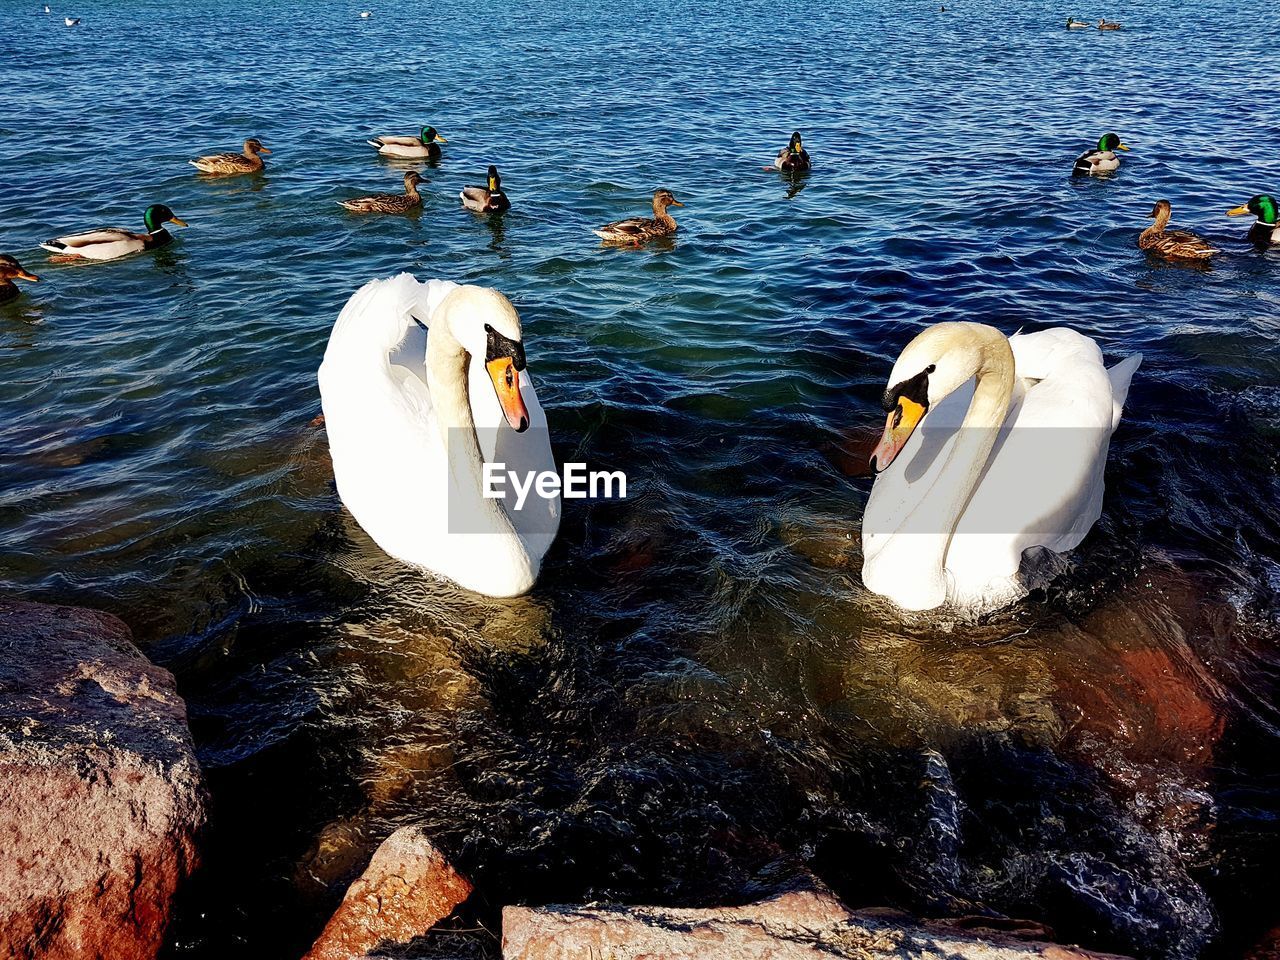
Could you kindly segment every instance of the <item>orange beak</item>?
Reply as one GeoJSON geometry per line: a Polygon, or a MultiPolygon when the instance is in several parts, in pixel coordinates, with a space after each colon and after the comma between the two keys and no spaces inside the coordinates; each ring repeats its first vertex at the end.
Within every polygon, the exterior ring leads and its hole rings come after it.
{"type": "Polygon", "coordinates": [[[888,413],[884,433],[871,458],[872,467],[878,473],[886,469],[898,455],[906,444],[926,412],[928,408],[901,395],[896,407],[888,413]]]}
{"type": "Polygon", "coordinates": [[[24,270],[19,269],[15,275],[16,277],[30,282],[39,282],[40,278],[39,277],[24,270]]]}
{"type": "Polygon", "coordinates": [[[528,412],[520,393],[518,372],[515,368],[513,359],[509,357],[499,357],[486,363],[486,369],[493,383],[496,394],[508,424],[517,432],[522,432],[528,428],[530,420],[528,412]]]}

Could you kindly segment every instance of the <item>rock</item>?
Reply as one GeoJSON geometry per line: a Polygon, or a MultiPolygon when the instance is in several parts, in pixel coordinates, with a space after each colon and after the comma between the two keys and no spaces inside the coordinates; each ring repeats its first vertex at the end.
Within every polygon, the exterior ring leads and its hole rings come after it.
{"type": "Polygon", "coordinates": [[[825,889],[790,891],[747,906],[709,909],[691,909],[621,906],[592,906],[506,907],[503,912],[503,960],[579,960],[586,957],[633,960],[821,960],[828,957],[862,960],[933,956],[961,960],[1099,960],[1107,955],[973,927],[918,921],[889,910],[850,911],[825,889]]]}
{"type": "Polygon", "coordinates": [[[205,821],[204,793],[182,702],[170,673],[146,660],[133,644],[127,626],[113,615],[77,608],[0,600],[0,897],[0,956],[42,960],[153,959],[160,950],[174,892],[196,864],[196,838],[205,821]]]}
{"type": "Polygon", "coordinates": [[[456,872],[419,826],[407,826],[397,830],[378,847],[364,873],[350,886],[343,900],[303,960],[354,960],[387,943],[403,943],[428,931],[466,899],[472,891],[472,885],[456,872]]]}

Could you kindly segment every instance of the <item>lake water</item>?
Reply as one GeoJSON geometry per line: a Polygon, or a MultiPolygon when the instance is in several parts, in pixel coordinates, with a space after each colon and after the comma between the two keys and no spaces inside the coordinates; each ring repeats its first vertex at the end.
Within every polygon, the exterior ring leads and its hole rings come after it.
{"type": "MultiPolygon", "coordinates": [[[[698,904],[748,899],[809,868],[854,905],[888,903],[935,915],[993,911],[1050,924],[1062,938],[1149,958],[1238,955],[1280,920],[1272,885],[1280,843],[1280,630],[1280,252],[1256,252],[1224,210],[1280,186],[1280,102],[1274,94],[1278,9],[1235,0],[1197,4],[923,3],[457,3],[358,6],[288,3],[77,0],[74,5],[1,2],[0,246],[45,279],[0,311],[0,577],[11,594],[104,607],[125,617],[148,655],[176,672],[214,795],[206,866],[181,903],[168,954],[204,958],[298,956],[374,845],[398,823],[424,822],[484,895],[462,923],[494,926],[502,903],[593,899],[698,904]],[[537,590],[518,601],[487,601],[430,581],[386,559],[342,510],[334,489],[314,379],[333,319],[360,283],[402,271],[493,285],[515,301],[558,456],[629,473],[628,500],[570,504],[537,590]],[[1110,359],[1145,354],[1110,455],[1105,515],[1054,587],[979,623],[901,615],[861,588],[858,534],[883,385],[897,351],[926,324],[961,318],[1015,331],[1065,323],[1096,338],[1110,359]],[[353,217],[335,200],[398,185],[404,167],[379,159],[363,140],[430,124],[449,139],[419,218],[353,217]],[[191,226],[161,251],[107,264],[49,265],[38,241],[95,224],[137,225],[147,204],[166,201],[191,226]],[[1134,242],[1156,198],[1225,251],[1209,272],[1149,263],[1134,242]],[[589,227],[643,210],[657,185],[685,201],[676,242],[640,252],[602,249],[589,227]],[[203,182],[184,161],[253,136],[274,150],[263,176],[203,182]],[[1071,160],[1110,129],[1133,147],[1114,178],[1072,181],[1071,160]],[[475,218],[455,197],[497,163],[515,207],[499,221],[475,218]],[[816,167],[798,183],[760,170],[799,127],[816,167]],[[1123,20],[1122,32],[1066,31],[1066,15],[1123,20]]],[[[496,943],[475,933],[458,948],[491,957],[496,943]]]]}

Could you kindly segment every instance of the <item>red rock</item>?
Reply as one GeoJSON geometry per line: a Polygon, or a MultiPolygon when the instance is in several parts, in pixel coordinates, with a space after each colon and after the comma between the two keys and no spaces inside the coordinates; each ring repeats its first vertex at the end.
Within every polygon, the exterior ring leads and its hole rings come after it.
{"type": "Polygon", "coordinates": [[[182,701],[169,672],[147,661],[132,643],[128,628],[118,618],[92,610],[0,600],[0,867],[0,956],[49,960],[152,960],[160,949],[174,891],[196,863],[195,839],[205,820],[204,795],[182,701]]]}
{"type": "Polygon", "coordinates": [[[1072,947],[910,919],[890,910],[850,911],[826,890],[816,889],[788,892],[748,906],[708,909],[690,909],[629,906],[592,906],[506,907],[503,912],[503,960],[579,960],[590,957],[624,960],[815,960],[842,958],[898,960],[905,956],[945,956],[950,960],[1096,960],[1109,956],[1072,947]]]}
{"type": "Polygon", "coordinates": [[[377,849],[364,873],[349,888],[343,900],[303,960],[352,960],[363,956],[380,944],[405,942],[428,931],[466,899],[472,891],[472,885],[456,872],[419,827],[409,826],[398,829],[377,849]]]}

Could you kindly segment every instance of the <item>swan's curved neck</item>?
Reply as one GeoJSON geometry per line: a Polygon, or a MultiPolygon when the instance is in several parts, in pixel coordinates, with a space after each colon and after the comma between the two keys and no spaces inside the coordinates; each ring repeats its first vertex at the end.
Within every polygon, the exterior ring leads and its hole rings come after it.
{"type": "Polygon", "coordinates": [[[467,366],[470,356],[444,322],[432,324],[428,337],[427,360],[427,379],[450,474],[448,509],[452,525],[465,532],[507,535],[523,545],[500,500],[483,496],[483,472],[484,458],[478,441],[468,388],[467,366]]]}
{"type": "Polygon", "coordinates": [[[994,328],[974,325],[965,332],[975,348],[973,370],[976,382],[974,395],[949,457],[910,522],[909,528],[924,535],[915,546],[912,576],[918,579],[918,587],[940,604],[946,597],[945,561],[952,537],[980,480],[1007,414],[1014,387],[1015,363],[1007,338],[994,328]]]}

